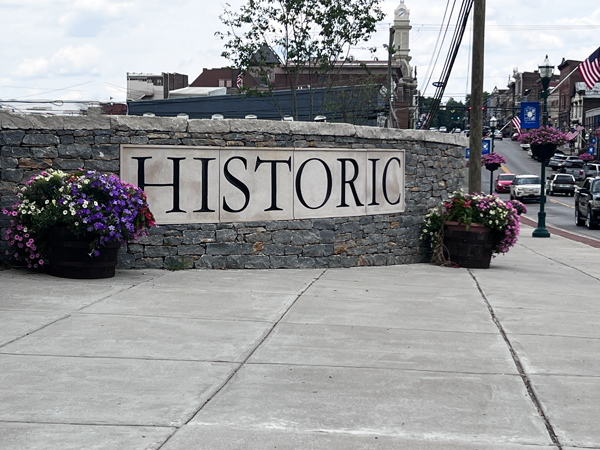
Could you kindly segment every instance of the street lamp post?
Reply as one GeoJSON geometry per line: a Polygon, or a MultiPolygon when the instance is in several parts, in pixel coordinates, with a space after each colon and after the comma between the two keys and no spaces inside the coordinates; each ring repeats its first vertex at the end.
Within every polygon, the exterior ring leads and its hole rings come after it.
{"type": "MultiPolygon", "coordinates": [[[[491,148],[490,150],[493,155],[494,152],[494,142],[495,136],[494,136],[497,124],[497,120],[495,116],[492,116],[489,121],[490,125],[491,133],[491,148]]],[[[493,176],[494,170],[490,170],[490,195],[492,195],[493,191],[493,176]]]]}
{"type": "MultiPolygon", "coordinates": [[[[532,234],[533,237],[550,237],[550,234],[546,227],[545,221],[546,217],[545,208],[545,172],[546,160],[544,155],[541,160],[541,182],[540,203],[540,207],[538,215],[538,223],[537,227],[532,234]]],[[[548,89],[551,77],[552,77],[554,66],[551,65],[547,55],[543,64],[539,66],[539,71],[542,83],[543,90],[541,94],[543,101],[542,124],[544,128],[547,126],[548,113],[547,112],[547,99],[549,95],[548,89]]]]}

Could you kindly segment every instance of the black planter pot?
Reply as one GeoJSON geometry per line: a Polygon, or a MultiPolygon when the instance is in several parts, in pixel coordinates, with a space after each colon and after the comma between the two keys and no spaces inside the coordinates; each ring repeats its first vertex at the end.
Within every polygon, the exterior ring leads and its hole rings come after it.
{"type": "Polygon", "coordinates": [[[490,164],[485,164],[486,169],[489,171],[493,171],[497,170],[500,166],[500,164],[496,163],[488,163],[490,164]]]}
{"type": "Polygon", "coordinates": [[[96,236],[87,234],[76,236],[65,227],[52,227],[49,231],[47,245],[49,264],[46,269],[49,274],[58,277],[80,279],[91,279],[110,278],[114,276],[120,244],[116,241],[105,245],[99,249],[100,254],[96,256],[89,256],[89,247],[96,236]]]}
{"type": "Polygon", "coordinates": [[[555,154],[557,147],[555,144],[543,144],[533,145],[532,143],[531,148],[532,154],[535,159],[542,161],[548,160],[555,154]]]}

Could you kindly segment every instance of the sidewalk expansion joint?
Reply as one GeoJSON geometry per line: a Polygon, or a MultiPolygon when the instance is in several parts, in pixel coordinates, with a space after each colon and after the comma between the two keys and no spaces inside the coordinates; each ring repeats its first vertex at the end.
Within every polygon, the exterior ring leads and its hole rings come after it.
{"type": "Polygon", "coordinates": [[[278,319],[274,321],[268,330],[254,347],[237,367],[235,367],[226,379],[214,391],[189,417],[182,425],[176,427],[175,431],[170,435],[165,440],[156,450],[160,450],[177,432],[181,427],[186,425],[216,396],[222,391],[242,368],[247,365],[249,360],[263,343],[264,343],[283,319],[304,293],[326,273],[328,269],[325,269],[301,290],[296,297],[281,314],[278,319]]]}
{"type": "Polygon", "coordinates": [[[545,413],[539,400],[533,388],[533,384],[526,373],[516,351],[515,350],[502,325],[497,317],[493,308],[489,302],[478,281],[471,269],[467,269],[470,275],[475,282],[484,302],[489,310],[492,320],[497,327],[504,341],[507,346],[521,379],[523,382],[530,398],[544,423],[552,443],[560,450],[564,450],[548,418],[545,413]]]}
{"type": "Polygon", "coordinates": [[[32,420],[0,420],[0,423],[19,424],[63,425],[74,426],[97,427],[121,427],[144,428],[174,429],[176,427],[172,425],[144,424],[113,423],[105,422],[100,423],[92,422],[84,422],[54,421],[32,420]]]}
{"type": "Polygon", "coordinates": [[[583,270],[565,263],[565,262],[558,260],[543,254],[536,250],[525,245],[519,243],[522,247],[538,255],[556,263],[564,266],[574,270],[595,280],[600,282],[600,278],[589,273],[583,270]]]}

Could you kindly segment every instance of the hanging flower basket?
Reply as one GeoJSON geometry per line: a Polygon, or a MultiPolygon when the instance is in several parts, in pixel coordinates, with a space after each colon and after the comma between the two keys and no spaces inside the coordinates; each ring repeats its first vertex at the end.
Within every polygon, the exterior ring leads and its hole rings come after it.
{"type": "Polygon", "coordinates": [[[554,154],[559,145],[564,145],[568,140],[566,134],[552,127],[539,127],[541,128],[533,129],[519,136],[519,142],[522,144],[529,144],[534,158],[543,161],[550,159],[554,154]]]}

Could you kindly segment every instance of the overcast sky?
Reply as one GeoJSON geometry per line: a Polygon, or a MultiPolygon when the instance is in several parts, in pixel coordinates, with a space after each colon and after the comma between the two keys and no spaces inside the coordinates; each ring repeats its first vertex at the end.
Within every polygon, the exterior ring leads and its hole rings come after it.
{"type": "MultiPolygon", "coordinates": [[[[228,66],[228,62],[221,57],[222,41],[213,35],[224,28],[219,19],[226,2],[217,0],[60,0],[0,0],[0,43],[0,100],[15,99],[43,99],[125,101],[127,72],[159,73],[164,72],[177,72],[189,75],[190,84],[205,68],[228,66]]],[[[534,71],[547,54],[555,66],[564,58],[580,60],[587,58],[600,44],[600,3],[596,0],[558,1],[488,0],[486,14],[485,79],[484,89],[504,88],[515,67],[520,71],[534,71]]],[[[434,49],[447,3],[443,0],[406,0],[412,26],[410,45],[413,66],[417,66],[419,87],[429,97],[435,92],[430,83],[437,80],[444,64],[453,30],[449,30],[444,48],[439,56],[428,86],[426,77],[430,72],[430,63],[435,60],[434,49]]],[[[470,66],[471,32],[468,28],[445,95],[461,101],[470,90],[470,66]]],[[[379,26],[369,45],[377,46],[379,59],[386,59],[383,46],[388,40],[388,32],[398,0],[381,2],[387,17],[379,26]]],[[[358,59],[368,57],[368,52],[357,48],[352,52],[358,59]]],[[[244,4],[246,0],[227,0],[234,7],[244,4]]]]}

